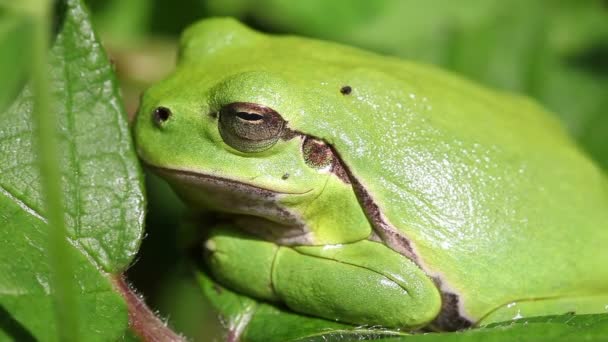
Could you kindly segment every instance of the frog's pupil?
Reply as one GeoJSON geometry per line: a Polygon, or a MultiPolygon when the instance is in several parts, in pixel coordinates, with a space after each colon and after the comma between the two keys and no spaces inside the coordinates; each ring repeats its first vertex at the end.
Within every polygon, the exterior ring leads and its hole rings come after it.
{"type": "Polygon", "coordinates": [[[255,121],[262,120],[263,118],[263,116],[259,114],[255,113],[243,112],[239,112],[235,115],[238,117],[244,120],[251,121],[255,121]]]}

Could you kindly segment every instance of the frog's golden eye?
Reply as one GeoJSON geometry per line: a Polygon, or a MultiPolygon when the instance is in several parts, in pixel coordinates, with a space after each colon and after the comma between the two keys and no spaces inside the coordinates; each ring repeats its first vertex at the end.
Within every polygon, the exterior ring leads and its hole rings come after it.
{"type": "Polygon", "coordinates": [[[243,152],[260,152],[272,147],[281,136],[285,126],[285,122],[279,113],[270,108],[254,103],[236,102],[223,106],[219,112],[219,131],[221,136],[225,143],[237,150],[243,152]]]}
{"type": "Polygon", "coordinates": [[[152,116],[153,122],[154,122],[156,126],[161,127],[171,116],[172,115],[171,110],[165,107],[158,107],[153,111],[152,116]]]}

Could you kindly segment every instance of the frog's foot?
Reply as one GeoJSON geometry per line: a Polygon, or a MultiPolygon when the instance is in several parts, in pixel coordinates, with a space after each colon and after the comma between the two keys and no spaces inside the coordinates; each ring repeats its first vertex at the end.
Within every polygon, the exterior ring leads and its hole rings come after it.
{"type": "Polygon", "coordinates": [[[402,327],[410,329],[425,326],[437,316],[441,308],[441,296],[433,281],[410,260],[379,243],[365,240],[353,243],[340,245],[286,247],[260,240],[222,227],[213,231],[206,245],[210,253],[207,259],[211,272],[218,281],[242,293],[256,298],[283,303],[293,311],[333,320],[359,325],[378,325],[388,327],[402,327]]]}
{"type": "Polygon", "coordinates": [[[594,295],[561,297],[516,300],[497,308],[482,318],[476,325],[480,326],[492,323],[539,316],[574,313],[575,314],[584,314],[603,313],[608,312],[608,294],[598,294],[594,295]]]}

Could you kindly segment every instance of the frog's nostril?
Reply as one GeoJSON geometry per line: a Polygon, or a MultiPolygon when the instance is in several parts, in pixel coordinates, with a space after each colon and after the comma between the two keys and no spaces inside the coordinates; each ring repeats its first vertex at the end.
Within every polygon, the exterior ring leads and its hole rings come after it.
{"type": "Polygon", "coordinates": [[[171,110],[165,107],[157,107],[153,112],[153,120],[155,124],[159,127],[161,127],[170,117],[172,115],[171,110]]]}

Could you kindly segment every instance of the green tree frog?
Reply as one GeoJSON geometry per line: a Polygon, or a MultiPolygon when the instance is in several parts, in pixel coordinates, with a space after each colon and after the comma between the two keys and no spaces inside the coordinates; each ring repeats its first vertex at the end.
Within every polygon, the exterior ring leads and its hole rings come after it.
{"type": "Polygon", "coordinates": [[[608,303],[608,183],[604,174],[577,148],[552,115],[528,98],[494,91],[438,69],[327,42],[289,36],[270,36],[250,29],[232,19],[204,19],[187,29],[182,36],[178,65],[173,74],[144,93],[134,130],[137,151],[144,163],[167,180],[178,194],[194,208],[223,212],[228,221],[212,229],[204,245],[211,275],[219,282],[243,294],[289,307],[295,312],[358,325],[375,325],[408,329],[426,328],[452,330],[515,318],[550,314],[607,312],[608,303]]]}

